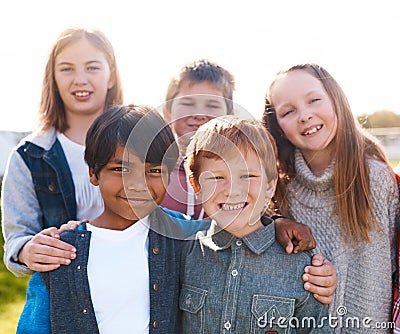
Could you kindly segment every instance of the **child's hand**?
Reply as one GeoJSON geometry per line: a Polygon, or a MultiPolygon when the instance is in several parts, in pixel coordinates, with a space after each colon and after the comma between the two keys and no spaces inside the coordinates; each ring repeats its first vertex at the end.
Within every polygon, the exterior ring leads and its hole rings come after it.
{"type": "Polygon", "coordinates": [[[276,239],[285,250],[287,254],[296,253],[300,251],[314,249],[316,246],[316,242],[313,236],[310,228],[306,225],[284,218],[279,218],[275,220],[275,229],[276,239]]]}
{"type": "Polygon", "coordinates": [[[37,234],[23,246],[18,255],[18,261],[24,264],[32,270],[39,272],[44,272],[53,270],[58,268],[61,264],[65,265],[69,265],[72,259],[76,259],[76,249],[71,245],[60,240],[59,231],[54,226],[41,231],[37,234]]]}
{"type": "Polygon", "coordinates": [[[310,291],[313,295],[315,299],[324,304],[329,304],[332,302],[336,288],[337,283],[337,279],[336,270],[332,263],[321,255],[319,254],[315,254],[312,259],[312,266],[305,267],[305,273],[302,277],[304,282],[304,286],[305,290],[310,291]]]}
{"type": "MultiPolygon", "coordinates": [[[[77,228],[77,227],[81,225],[82,221],[75,221],[71,220],[66,223],[62,225],[61,226],[58,231],[59,234],[67,230],[73,230],[77,228]]],[[[86,219],[82,220],[88,222],[88,220],[84,220],[86,219]]]]}

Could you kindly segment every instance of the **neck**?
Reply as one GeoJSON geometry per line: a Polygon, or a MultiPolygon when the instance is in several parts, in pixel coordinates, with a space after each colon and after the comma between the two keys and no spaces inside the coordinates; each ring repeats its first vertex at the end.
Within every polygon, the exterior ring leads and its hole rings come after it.
{"type": "Polygon", "coordinates": [[[252,224],[253,225],[248,224],[241,229],[239,230],[230,231],[229,228],[225,228],[227,231],[238,238],[242,238],[247,236],[262,228],[264,226],[261,221],[262,220],[258,220],[256,223],[252,224]]]}
{"type": "Polygon", "coordinates": [[[304,152],[302,151],[303,156],[312,173],[316,176],[321,176],[332,161],[332,154],[329,152],[324,151],[322,152],[304,152]]]}
{"type": "Polygon", "coordinates": [[[134,224],[139,221],[139,220],[117,219],[116,219],[115,215],[108,215],[107,212],[103,212],[103,213],[92,221],[91,220],[90,224],[96,227],[112,230],[116,230],[120,231],[124,230],[128,228],[134,224]]]}
{"type": "Polygon", "coordinates": [[[94,115],[78,117],[69,118],[68,121],[69,127],[64,133],[64,135],[74,142],[83,145],[85,144],[86,134],[89,128],[92,124],[99,114],[94,114],[94,115]]]}

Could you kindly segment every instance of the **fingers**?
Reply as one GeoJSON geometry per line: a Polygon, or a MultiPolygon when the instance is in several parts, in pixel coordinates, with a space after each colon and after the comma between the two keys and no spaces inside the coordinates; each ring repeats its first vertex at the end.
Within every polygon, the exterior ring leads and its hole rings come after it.
{"type": "Polygon", "coordinates": [[[68,223],[61,225],[60,229],[58,231],[60,234],[65,231],[67,230],[71,230],[76,229],[80,224],[81,226],[82,221],[69,221],[68,223]]]}
{"type": "Polygon", "coordinates": [[[337,282],[337,278],[336,271],[332,263],[319,254],[315,254],[312,261],[313,266],[307,266],[305,269],[305,273],[302,277],[304,282],[305,282],[304,286],[305,290],[310,291],[319,302],[326,304],[328,304],[332,302],[336,288],[337,282]]]}
{"type": "Polygon", "coordinates": [[[314,256],[313,254],[312,261],[312,266],[320,266],[322,265],[324,261],[324,257],[320,254],[315,254],[314,256]]]}
{"type": "Polygon", "coordinates": [[[26,265],[32,270],[42,272],[52,270],[58,268],[61,264],[66,265],[70,264],[71,260],[76,258],[76,251],[75,247],[52,236],[50,236],[55,234],[54,230],[46,229],[39,233],[24,245],[18,256],[18,260],[26,265]]]}
{"type": "MultiPolygon", "coordinates": [[[[315,299],[324,304],[330,304],[333,300],[334,296],[335,288],[331,287],[325,287],[316,285],[309,282],[305,282],[307,283],[304,283],[304,289],[312,293],[315,299]]],[[[304,276],[303,279],[304,281],[304,276]]]]}
{"type": "Polygon", "coordinates": [[[300,251],[314,249],[316,246],[316,242],[309,227],[303,224],[288,219],[282,218],[278,218],[275,226],[276,238],[277,240],[285,250],[288,254],[292,253],[297,253],[300,251]]]}

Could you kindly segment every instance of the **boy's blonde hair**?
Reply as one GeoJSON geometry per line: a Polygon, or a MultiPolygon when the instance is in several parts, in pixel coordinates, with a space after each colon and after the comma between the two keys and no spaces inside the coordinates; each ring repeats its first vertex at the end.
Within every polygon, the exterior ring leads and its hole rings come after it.
{"type": "Polygon", "coordinates": [[[165,106],[168,111],[171,111],[172,101],[179,93],[180,90],[183,83],[189,83],[189,85],[198,83],[207,82],[214,86],[216,88],[221,90],[227,106],[228,114],[233,114],[233,92],[235,89],[235,85],[234,76],[228,71],[222,67],[208,60],[201,59],[193,62],[188,63],[182,67],[180,73],[170,81],[165,100],[166,101],[165,106]]]}
{"type": "Polygon", "coordinates": [[[275,142],[273,138],[260,121],[255,120],[243,119],[236,116],[228,115],[213,119],[202,125],[196,132],[187,149],[187,174],[198,186],[199,182],[199,173],[202,158],[223,159],[231,154],[237,154],[238,149],[245,157],[248,151],[254,152],[259,158],[266,174],[268,182],[276,182],[278,176],[277,171],[276,159],[277,153],[275,142]]]}

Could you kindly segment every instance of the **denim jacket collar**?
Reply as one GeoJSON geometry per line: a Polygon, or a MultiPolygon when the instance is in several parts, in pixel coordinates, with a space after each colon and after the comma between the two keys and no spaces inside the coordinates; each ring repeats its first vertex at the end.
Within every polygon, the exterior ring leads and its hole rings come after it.
{"type": "MultiPolygon", "coordinates": [[[[233,242],[239,239],[242,240],[251,251],[256,254],[259,255],[266,251],[275,241],[275,223],[269,223],[268,225],[242,238],[238,238],[226,231],[221,229],[216,226],[216,233],[212,237],[214,244],[221,250],[229,248],[233,242]]],[[[214,222],[215,226],[217,224],[214,222]]]]}

